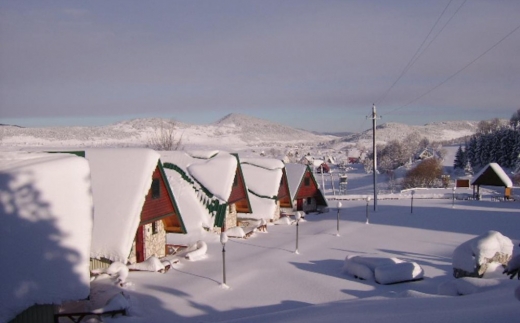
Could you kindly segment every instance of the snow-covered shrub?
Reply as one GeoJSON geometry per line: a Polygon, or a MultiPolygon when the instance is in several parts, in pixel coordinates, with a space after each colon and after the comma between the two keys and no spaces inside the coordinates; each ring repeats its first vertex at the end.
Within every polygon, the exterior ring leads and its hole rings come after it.
{"type": "Polygon", "coordinates": [[[454,251],[452,261],[454,270],[453,275],[457,278],[466,276],[475,277],[482,277],[486,272],[490,263],[497,262],[505,266],[511,258],[513,250],[513,242],[507,237],[503,236],[500,232],[494,231],[488,231],[488,232],[467,241],[458,246],[454,251]]]}

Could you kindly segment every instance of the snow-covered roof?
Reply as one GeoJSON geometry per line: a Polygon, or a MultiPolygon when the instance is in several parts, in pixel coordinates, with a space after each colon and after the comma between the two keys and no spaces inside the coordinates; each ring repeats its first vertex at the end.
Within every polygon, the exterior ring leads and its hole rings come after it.
{"type": "Polygon", "coordinates": [[[183,215],[183,220],[187,233],[185,234],[167,234],[167,243],[175,245],[191,245],[202,239],[207,233],[204,229],[213,227],[213,221],[208,211],[201,202],[199,194],[194,189],[192,184],[183,179],[181,174],[179,172],[166,168],[165,171],[166,176],[176,200],[179,211],[183,215]]]}
{"type": "Polygon", "coordinates": [[[278,193],[283,172],[282,170],[284,166],[279,160],[266,158],[252,161],[262,166],[257,166],[253,164],[249,164],[252,160],[246,159],[241,165],[245,180],[248,184],[248,192],[250,203],[251,203],[252,213],[247,214],[246,218],[263,219],[273,219],[276,211],[276,197],[278,193]],[[266,166],[270,168],[262,167],[266,166]]]}
{"type": "Polygon", "coordinates": [[[253,165],[267,169],[272,170],[278,169],[282,169],[284,168],[284,164],[281,160],[273,158],[242,158],[241,156],[241,163],[242,165],[247,164],[253,165]]]}
{"type": "Polygon", "coordinates": [[[291,199],[294,200],[295,197],[303,177],[307,169],[307,165],[292,163],[290,163],[285,165],[286,172],[289,186],[289,190],[291,195],[291,199]]]}
{"type": "Polygon", "coordinates": [[[479,171],[473,178],[470,185],[486,185],[499,186],[512,187],[513,185],[511,180],[502,168],[496,163],[490,163],[479,171]]]}
{"type": "Polygon", "coordinates": [[[69,154],[55,154],[14,152],[0,154],[0,215],[2,222],[0,237],[0,257],[2,261],[0,268],[0,322],[10,321],[18,314],[34,304],[59,304],[66,301],[86,298],[90,291],[89,254],[91,239],[93,203],[91,193],[89,164],[85,159],[69,154]]]}
{"type": "Polygon", "coordinates": [[[209,159],[215,156],[219,153],[219,150],[194,150],[192,151],[188,151],[187,154],[194,158],[205,159],[209,159]]]}
{"type": "Polygon", "coordinates": [[[236,172],[238,163],[236,157],[228,153],[220,153],[212,158],[198,163],[194,163],[188,166],[188,170],[192,177],[217,197],[223,201],[227,201],[231,193],[232,187],[236,172]]]}
{"type": "Polygon", "coordinates": [[[105,258],[114,261],[126,262],[130,253],[135,235],[140,222],[140,215],[148,192],[151,186],[153,173],[159,162],[160,154],[150,149],[132,148],[134,149],[90,149],[85,151],[85,158],[89,161],[91,169],[92,188],[94,201],[94,222],[91,258],[105,258]]]}

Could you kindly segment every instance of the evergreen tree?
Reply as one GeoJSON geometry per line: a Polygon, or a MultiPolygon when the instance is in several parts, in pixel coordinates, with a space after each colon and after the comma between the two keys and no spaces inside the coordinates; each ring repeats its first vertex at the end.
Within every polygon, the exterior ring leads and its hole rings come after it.
{"type": "Polygon", "coordinates": [[[461,145],[459,145],[459,147],[455,155],[454,166],[453,164],[454,169],[464,169],[464,168],[466,164],[465,158],[465,154],[463,150],[461,145]]]}

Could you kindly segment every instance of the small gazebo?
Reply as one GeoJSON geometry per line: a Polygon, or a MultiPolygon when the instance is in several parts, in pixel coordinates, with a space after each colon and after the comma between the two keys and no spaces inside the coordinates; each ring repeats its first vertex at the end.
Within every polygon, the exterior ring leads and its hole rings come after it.
{"type": "Polygon", "coordinates": [[[473,187],[473,196],[477,199],[480,195],[480,185],[489,186],[499,186],[505,188],[504,195],[504,199],[509,199],[511,196],[511,191],[513,185],[511,179],[507,175],[503,169],[496,163],[490,163],[480,170],[472,179],[471,184],[473,187]]]}

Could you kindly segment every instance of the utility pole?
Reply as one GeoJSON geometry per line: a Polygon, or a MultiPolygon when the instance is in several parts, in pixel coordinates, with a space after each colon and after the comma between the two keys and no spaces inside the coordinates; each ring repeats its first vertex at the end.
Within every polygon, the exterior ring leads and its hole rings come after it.
{"type": "Polygon", "coordinates": [[[376,107],[374,103],[372,109],[372,113],[370,117],[366,117],[372,119],[373,133],[373,176],[374,204],[374,211],[377,211],[377,158],[376,137],[376,120],[378,119],[376,111],[376,107]]]}

